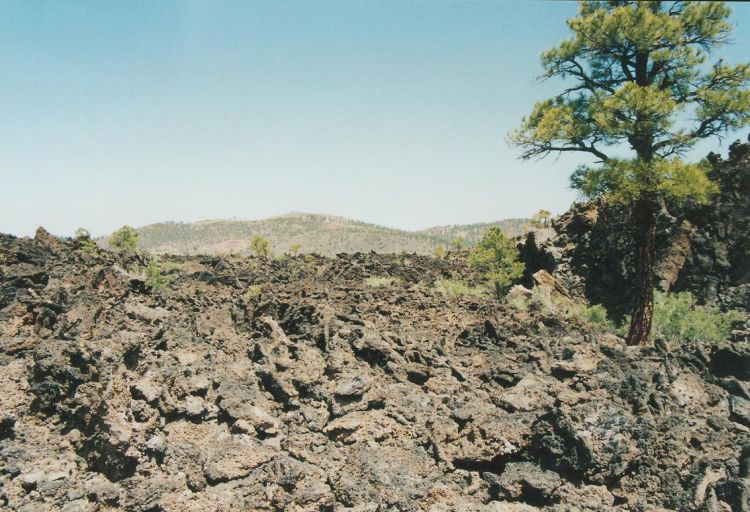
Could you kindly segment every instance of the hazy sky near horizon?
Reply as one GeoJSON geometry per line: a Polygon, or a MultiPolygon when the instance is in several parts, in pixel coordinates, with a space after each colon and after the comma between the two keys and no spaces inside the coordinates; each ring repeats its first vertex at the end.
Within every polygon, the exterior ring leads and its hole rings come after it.
{"type": "MultiPolygon", "coordinates": [[[[4,76],[0,84],[0,232],[29,236],[40,224],[55,234],[70,235],[81,225],[100,236],[124,224],[138,226],[161,221],[193,221],[214,218],[256,219],[296,211],[334,214],[398,228],[415,229],[436,225],[469,223],[527,216],[542,207],[561,214],[577,196],[568,187],[568,175],[586,157],[570,156],[533,161],[518,161],[519,150],[508,145],[505,138],[537,101],[555,94],[560,84],[538,82],[540,53],[568,36],[564,20],[576,13],[574,2],[434,1],[182,1],[74,2],[5,0],[0,3],[0,62],[4,76]]],[[[735,43],[717,52],[736,64],[750,55],[750,5],[734,4],[735,43]]],[[[703,144],[698,151],[727,150],[713,141],[703,144]]]]}

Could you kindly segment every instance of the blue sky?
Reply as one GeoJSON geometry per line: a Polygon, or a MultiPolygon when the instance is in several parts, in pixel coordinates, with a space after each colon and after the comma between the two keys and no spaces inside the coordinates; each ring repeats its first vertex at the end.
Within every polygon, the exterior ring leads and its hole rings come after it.
{"type": "MultiPolygon", "coordinates": [[[[553,95],[560,84],[538,82],[540,53],[567,37],[565,21],[578,8],[573,2],[363,1],[317,2],[186,1],[182,2],[4,1],[0,2],[0,141],[0,232],[29,236],[40,224],[56,234],[69,235],[81,225],[100,235],[126,224],[137,226],[165,220],[192,221],[213,218],[261,218],[293,211],[329,213],[406,229],[526,216],[543,207],[561,214],[577,196],[568,187],[568,175],[585,158],[570,156],[523,162],[505,140],[536,101],[553,95]]],[[[750,55],[750,5],[734,4],[735,44],[718,52],[734,63],[750,55]]],[[[718,147],[713,141],[699,147],[701,154],[718,147]]]]}

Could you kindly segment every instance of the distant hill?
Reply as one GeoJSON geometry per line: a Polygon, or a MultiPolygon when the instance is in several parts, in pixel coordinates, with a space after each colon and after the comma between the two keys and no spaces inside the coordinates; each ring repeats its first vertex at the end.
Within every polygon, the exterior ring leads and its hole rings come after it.
{"type": "Polygon", "coordinates": [[[450,225],[433,227],[415,232],[433,240],[439,244],[449,247],[455,239],[462,238],[467,246],[471,246],[476,245],[490,227],[498,226],[505,232],[511,236],[516,236],[521,235],[524,231],[530,219],[516,218],[487,223],[480,223],[461,225],[450,225]]]}
{"type": "Polygon", "coordinates": [[[139,248],[158,253],[185,254],[214,254],[243,253],[248,251],[249,240],[254,236],[260,236],[269,240],[273,253],[278,254],[288,253],[290,245],[299,244],[303,253],[316,253],[324,255],[359,252],[398,253],[403,252],[423,254],[430,254],[440,245],[449,247],[452,240],[458,237],[466,238],[467,246],[475,244],[489,227],[497,225],[512,235],[520,234],[526,219],[512,219],[489,223],[437,227],[419,231],[400,230],[330,215],[299,213],[289,214],[256,221],[227,220],[210,220],[192,223],[170,222],[152,224],[139,228],[139,248]]]}

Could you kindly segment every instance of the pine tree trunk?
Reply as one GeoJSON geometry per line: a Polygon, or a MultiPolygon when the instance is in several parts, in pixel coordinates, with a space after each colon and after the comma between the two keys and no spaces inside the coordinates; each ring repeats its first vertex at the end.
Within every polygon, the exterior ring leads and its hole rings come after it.
{"type": "Polygon", "coordinates": [[[653,311],[655,275],[654,277],[655,254],[656,216],[657,206],[648,200],[637,201],[634,207],[634,233],[636,257],[636,270],[633,300],[633,307],[630,326],[626,342],[629,346],[648,343],[651,334],[653,311]]]}

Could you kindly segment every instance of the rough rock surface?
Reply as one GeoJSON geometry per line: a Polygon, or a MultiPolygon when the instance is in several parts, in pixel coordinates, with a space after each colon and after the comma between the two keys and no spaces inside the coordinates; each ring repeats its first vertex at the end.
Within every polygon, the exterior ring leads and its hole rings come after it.
{"type": "MultiPolygon", "coordinates": [[[[727,308],[750,309],[750,144],[736,141],[730,147],[727,161],[712,153],[708,158],[713,164],[712,177],[721,190],[709,206],[671,205],[660,215],[657,242],[657,282],[664,291],[689,291],[702,300],[716,302],[727,308]]],[[[557,235],[539,245],[532,237],[522,248],[530,273],[542,268],[552,272],[571,290],[595,303],[603,304],[618,317],[631,307],[626,301],[629,294],[620,292],[628,290],[633,280],[633,246],[630,223],[625,209],[595,200],[576,204],[566,213],[552,223],[557,235]]]]}
{"type": "Polygon", "coordinates": [[[473,279],[462,263],[415,256],[351,255],[334,258],[298,257],[276,262],[236,258],[173,257],[172,286],[164,295],[151,291],[142,278],[143,262],[85,249],[77,241],[60,241],[40,231],[35,239],[0,238],[0,509],[19,511],[243,511],[247,510],[560,511],[745,511],[750,507],[750,352],[732,345],[628,349],[620,339],[550,313],[517,311],[480,297],[447,298],[430,287],[437,277],[473,279]],[[392,276],[391,285],[367,287],[367,276],[392,276]]]}

